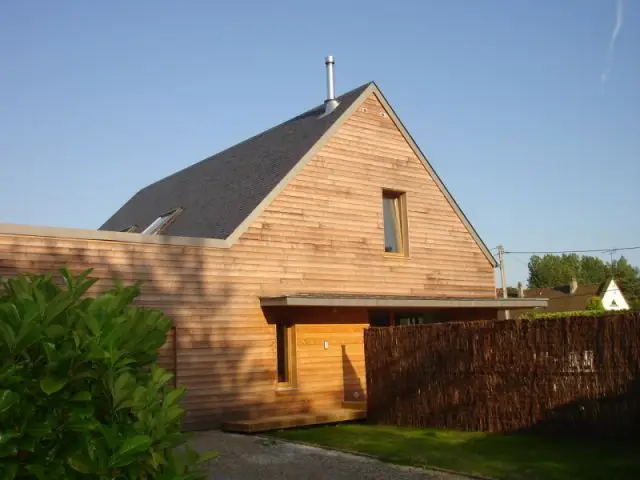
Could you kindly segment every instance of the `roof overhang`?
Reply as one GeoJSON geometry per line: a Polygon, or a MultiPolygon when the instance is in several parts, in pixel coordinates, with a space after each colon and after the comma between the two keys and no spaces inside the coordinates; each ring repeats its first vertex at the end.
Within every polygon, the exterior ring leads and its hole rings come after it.
{"type": "Polygon", "coordinates": [[[270,297],[260,297],[261,307],[288,306],[321,307],[357,307],[380,308],[473,308],[508,309],[546,307],[549,299],[543,298],[509,298],[505,299],[485,298],[448,298],[389,296],[350,295],[325,295],[294,294],[270,297]]]}
{"type": "Polygon", "coordinates": [[[80,239],[134,243],[191,246],[221,248],[230,248],[231,244],[225,240],[209,238],[168,235],[151,235],[139,233],[120,232],[105,230],[93,230],[72,228],[10,224],[0,223],[0,235],[33,236],[40,237],[80,239]]]}

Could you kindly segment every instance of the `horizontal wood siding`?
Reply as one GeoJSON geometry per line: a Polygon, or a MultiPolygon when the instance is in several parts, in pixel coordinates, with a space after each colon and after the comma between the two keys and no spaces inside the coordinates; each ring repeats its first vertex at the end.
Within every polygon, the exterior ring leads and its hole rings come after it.
{"type": "Polygon", "coordinates": [[[329,292],[468,297],[495,297],[494,269],[394,123],[385,112],[379,100],[373,93],[272,203],[242,237],[235,249],[248,250],[274,244],[281,245],[287,260],[279,265],[287,274],[295,277],[293,283],[286,277],[278,284],[264,285],[265,294],[274,295],[283,290],[301,292],[329,292]],[[406,192],[408,220],[409,251],[407,257],[384,255],[383,239],[382,188],[406,192]]]}
{"type": "Polygon", "coordinates": [[[138,305],[159,308],[175,320],[175,339],[171,335],[159,355],[159,363],[177,372],[177,383],[189,389],[183,403],[189,411],[185,421],[187,427],[216,426],[225,413],[229,418],[273,412],[275,408],[275,339],[272,325],[267,324],[260,308],[258,297],[264,274],[258,272],[255,258],[252,268],[244,269],[246,258],[227,249],[117,242],[109,241],[11,235],[0,235],[0,275],[6,277],[22,272],[55,273],[63,266],[77,272],[92,267],[91,277],[101,279],[88,293],[99,294],[113,286],[112,278],[117,277],[127,284],[143,279],[141,296],[135,301],[138,305]],[[239,268],[231,268],[237,259],[239,268]]]}
{"type": "MultiPolygon", "coordinates": [[[[158,353],[158,359],[157,364],[161,367],[173,372],[175,375],[176,371],[176,367],[175,363],[177,354],[176,347],[176,331],[173,327],[168,333],[166,341],[158,353]]],[[[170,382],[173,386],[177,386],[177,378],[175,377],[170,382]]]]}
{"type": "Polygon", "coordinates": [[[300,390],[313,399],[318,399],[315,404],[319,408],[335,408],[347,400],[360,400],[364,398],[366,381],[364,366],[363,330],[368,327],[368,315],[366,309],[330,308],[297,308],[294,313],[293,320],[296,326],[298,379],[300,390]]]}
{"type": "Polygon", "coordinates": [[[259,306],[259,296],[315,292],[473,297],[495,297],[494,270],[388,116],[380,116],[381,103],[373,96],[347,122],[255,221],[232,248],[219,248],[1,234],[0,239],[0,275],[13,275],[18,272],[46,272],[65,266],[77,272],[92,266],[92,276],[103,279],[91,291],[96,294],[112,286],[111,278],[118,277],[126,283],[144,280],[139,304],[162,309],[177,322],[175,335],[161,353],[161,364],[177,370],[177,383],[189,388],[184,403],[188,409],[187,426],[206,428],[226,419],[255,418],[286,413],[307,413],[341,406],[344,400],[352,401],[365,395],[364,360],[361,332],[368,322],[365,310],[298,310],[296,316],[299,389],[287,392],[276,391],[275,327],[259,306]],[[409,257],[403,258],[384,256],[383,247],[382,187],[406,192],[409,230],[409,257]]]}

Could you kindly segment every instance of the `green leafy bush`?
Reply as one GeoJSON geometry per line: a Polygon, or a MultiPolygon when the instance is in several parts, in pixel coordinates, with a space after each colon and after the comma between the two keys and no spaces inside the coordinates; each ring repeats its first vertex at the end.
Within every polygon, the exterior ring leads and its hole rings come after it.
{"type": "Polygon", "coordinates": [[[589,300],[587,304],[586,309],[589,311],[604,311],[604,307],[601,298],[598,296],[592,296],[589,300]]]}
{"type": "Polygon", "coordinates": [[[168,384],[173,375],[155,364],[158,350],[164,343],[173,323],[160,312],[129,305],[140,292],[139,285],[125,286],[119,283],[105,294],[92,298],[83,295],[96,281],[87,279],[90,269],[75,277],[63,269],[64,287],[58,287],[50,275],[22,275],[2,283],[4,291],[0,299],[0,479],[140,479],[185,480],[204,478],[203,462],[212,455],[201,457],[187,447],[179,422],[185,411],[178,405],[185,388],[173,388],[168,384]]]}

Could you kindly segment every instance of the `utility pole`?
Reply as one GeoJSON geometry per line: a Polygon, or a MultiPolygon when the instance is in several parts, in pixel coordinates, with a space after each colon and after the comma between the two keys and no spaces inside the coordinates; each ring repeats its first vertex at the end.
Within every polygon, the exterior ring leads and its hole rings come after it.
{"type": "Polygon", "coordinates": [[[610,276],[611,278],[615,278],[614,256],[614,253],[618,250],[614,249],[610,249],[612,250],[609,250],[610,258],[610,276]]]}
{"type": "MultiPolygon", "coordinates": [[[[506,281],[506,277],[504,265],[504,247],[501,245],[498,246],[499,264],[501,276],[502,291],[502,295],[504,299],[508,298],[506,281]]],[[[505,310],[505,319],[510,319],[510,314],[509,310],[505,310]]]]}

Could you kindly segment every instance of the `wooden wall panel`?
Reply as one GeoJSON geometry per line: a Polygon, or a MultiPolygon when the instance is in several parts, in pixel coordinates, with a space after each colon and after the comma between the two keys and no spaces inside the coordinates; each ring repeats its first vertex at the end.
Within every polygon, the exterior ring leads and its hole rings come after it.
{"type": "MultiPolygon", "coordinates": [[[[175,337],[176,333],[175,328],[172,328],[168,334],[166,342],[160,350],[158,354],[158,359],[157,364],[161,367],[171,371],[175,375],[176,371],[176,362],[177,354],[175,337]]],[[[175,377],[170,381],[173,386],[177,386],[177,378],[175,377]]]]}
{"type": "Polygon", "coordinates": [[[367,323],[366,310],[337,310],[296,311],[299,390],[284,393],[276,391],[275,327],[259,306],[259,296],[312,292],[477,297],[495,297],[494,270],[388,116],[379,116],[382,106],[373,94],[347,122],[264,211],[231,249],[65,238],[0,234],[0,276],[25,271],[35,272],[54,271],[63,265],[75,271],[93,267],[92,277],[103,279],[90,291],[97,294],[112,286],[111,278],[118,277],[126,283],[144,280],[138,304],[162,309],[176,320],[176,335],[161,353],[161,363],[177,371],[177,382],[189,388],[185,403],[189,411],[185,424],[202,428],[216,425],[224,418],[248,418],[292,412],[304,412],[338,406],[364,392],[364,357],[361,334],[367,323]],[[387,257],[383,251],[382,191],[383,187],[407,192],[410,249],[408,258],[387,257]],[[172,359],[173,344],[178,350],[172,359]],[[322,348],[326,338],[330,348],[322,348]]]}
{"type": "MultiPolygon", "coordinates": [[[[471,297],[495,297],[495,280],[492,266],[389,116],[379,115],[385,109],[373,93],[364,103],[280,194],[241,238],[235,249],[253,248],[274,244],[281,245],[286,253],[286,263],[281,265],[287,273],[302,275],[296,286],[298,292],[326,291],[355,293],[471,297]],[[400,258],[383,255],[382,187],[406,192],[409,235],[409,256],[400,258]]],[[[282,284],[271,284],[263,288],[266,295],[276,295],[282,288],[282,284]]]]}
{"type": "Polygon", "coordinates": [[[292,319],[296,326],[297,354],[297,371],[299,389],[313,398],[320,394],[325,394],[325,401],[318,407],[327,408],[341,407],[343,400],[362,400],[365,396],[366,380],[364,366],[363,331],[368,325],[368,315],[366,309],[326,308],[296,308],[292,319]]]}

